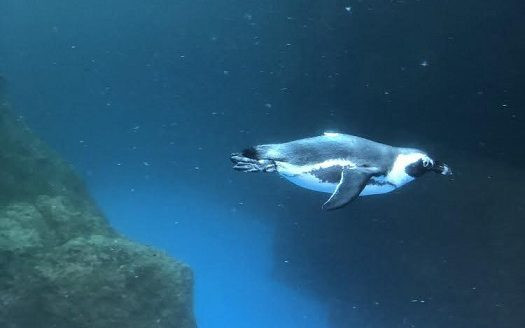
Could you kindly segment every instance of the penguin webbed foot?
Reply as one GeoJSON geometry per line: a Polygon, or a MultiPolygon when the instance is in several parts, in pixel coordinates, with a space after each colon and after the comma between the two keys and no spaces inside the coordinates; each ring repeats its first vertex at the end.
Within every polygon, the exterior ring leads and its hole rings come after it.
{"type": "Polygon", "coordinates": [[[244,172],[272,172],[276,171],[276,165],[274,161],[268,160],[258,160],[250,158],[244,156],[240,153],[233,153],[229,159],[234,163],[233,169],[244,172]]]}

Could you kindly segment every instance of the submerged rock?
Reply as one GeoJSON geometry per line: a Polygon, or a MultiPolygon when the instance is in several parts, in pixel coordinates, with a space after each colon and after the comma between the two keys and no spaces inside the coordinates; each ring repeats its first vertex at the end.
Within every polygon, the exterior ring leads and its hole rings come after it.
{"type": "Polygon", "coordinates": [[[33,135],[23,124],[9,114],[8,105],[0,94],[0,327],[11,328],[74,328],[78,327],[95,328],[117,327],[138,328],[164,327],[188,328],[196,326],[192,309],[192,273],[189,267],[154,249],[127,240],[114,231],[92,201],[82,183],[70,167],[33,135]]]}

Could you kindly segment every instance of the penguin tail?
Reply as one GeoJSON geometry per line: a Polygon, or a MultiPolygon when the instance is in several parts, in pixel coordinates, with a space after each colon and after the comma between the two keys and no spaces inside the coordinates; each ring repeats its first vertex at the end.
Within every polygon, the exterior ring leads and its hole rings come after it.
{"type": "Polygon", "coordinates": [[[250,159],[254,159],[256,160],[260,159],[260,157],[256,147],[251,147],[244,149],[241,154],[245,157],[250,159]]]}
{"type": "Polygon", "coordinates": [[[247,148],[242,151],[243,156],[253,159],[258,160],[286,161],[283,158],[280,145],[276,144],[264,144],[251,147],[247,148]]]}

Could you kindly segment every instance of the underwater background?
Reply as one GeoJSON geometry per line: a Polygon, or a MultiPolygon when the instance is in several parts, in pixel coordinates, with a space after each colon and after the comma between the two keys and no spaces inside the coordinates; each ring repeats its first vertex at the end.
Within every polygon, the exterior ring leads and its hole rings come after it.
{"type": "Polygon", "coordinates": [[[0,73],[8,82],[10,100],[16,112],[40,137],[72,164],[113,226],[129,238],[161,249],[192,266],[195,278],[195,314],[199,327],[314,327],[318,328],[389,327],[525,327],[525,146],[524,102],[525,2],[515,0],[497,1],[354,0],[344,1],[151,0],[71,1],[1,0],[0,5],[0,73]],[[232,171],[228,154],[253,144],[280,142],[317,135],[329,130],[353,134],[394,145],[421,148],[448,163],[456,174],[450,179],[429,175],[391,194],[361,198],[343,210],[326,213],[319,208],[328,196],[295,187],[276,176],[245,175],[232,171]]]}

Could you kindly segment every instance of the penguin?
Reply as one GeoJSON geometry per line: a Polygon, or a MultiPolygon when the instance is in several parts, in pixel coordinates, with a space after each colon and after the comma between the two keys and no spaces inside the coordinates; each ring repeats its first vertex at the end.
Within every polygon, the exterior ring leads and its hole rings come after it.
{"type": "Polygon", "coordinates": [[[230,158],[234,165],[232,169],[245,172],[275,172],[291,182],[301,187],[312,190],[331,194],[328,200],[321,207],[326,210],[335,210],[345,206],[360,196],[388,193],[403,186],[430,171],[446,176],[452,174],[451,169],[445,163],[431,159],[424,151],[412,148],[395,147],[348,134],[326,132],[322,135],[278,144],[264,144],[248,148],[239,153],[233,153],[230,158]]]}

